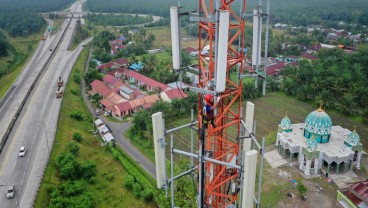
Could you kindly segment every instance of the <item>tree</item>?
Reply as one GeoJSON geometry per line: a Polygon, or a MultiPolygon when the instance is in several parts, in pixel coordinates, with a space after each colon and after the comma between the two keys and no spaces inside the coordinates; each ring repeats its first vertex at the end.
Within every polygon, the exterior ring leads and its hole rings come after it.
{"type": "Polygon", "coordinates": [[[84,80],[86,81],[86,85],[89,85],[93,82],[91,81],[97,80],[101,80],[102,78],[102,74],[99,73],[97,69],[91,68],[93,69],[90,69],[86,72],[84,76],[84,80]]]}
{"type": "Polygon", "coordinates": [[[148,127],[146,123],[150,121],[149,114],[147,110],[142,110],[138,112],[134,115],[132,122],[133,128],[132,128],[135,133],[142,133],[142,132],[147,130],[148,127]]]}
{"type": "Polygon", "coordinates": [[[178,98],[171,100],[171,107],[173,114],[180,115],[181,113],[181,111],[184,106],[183,102],[185,102],[181,99],[176,99],[178,98]]]}

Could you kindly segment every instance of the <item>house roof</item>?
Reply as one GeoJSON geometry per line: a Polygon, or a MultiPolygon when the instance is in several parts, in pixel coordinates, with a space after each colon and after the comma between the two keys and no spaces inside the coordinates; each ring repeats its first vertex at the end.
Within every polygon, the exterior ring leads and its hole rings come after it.
{"type": "Polygon", "coordinates": [[[185,51],[188,53],[197,52],[198,50],[192,47],[187,47],[186,49],[185,47],[185,51]]]}
{"type": "Polygon", "coordinates": [[[318,57],[308,54],[303,54],[302,53],[301,58],[312,60],[316,60],[317,58],[318,57]]]}
{"type": "Polygon", "coordinates": [[[186,94],[180,89],[172,89],[162,92],[165,93],[170,100],[177,98],[179,99],[188,97],[187,94],[186,94]]]}
{"type": "Polygon", "coordinates": [[[167,84],[167,86],[174,89],[179,88],[180,88],[180,84],[182,83],[182,89],[186,89],[189,88],[190,85],[187,84],[179,81],[175,81],[177,82],[174,82],[167,84]]]}
{"type": "Polygon", "coordinates": [[[283,62],[278,62],[275,64],[271,65],[267,67],[267,75],[271,75],[270,76],[279,74],[282,70],[283,69],[285,68],[285,63],[283,62]]]}
{"type": "Polygon", "coordinates": [[[120,103],[115,106],[117,108],[121,111],[125,111],[129,110],[133,108],[130,103],[129,101],[125,101],[125,102],[120,103]]]}
{"type": "Polygon", "coordinates": [[[153,103],[147,103],[142,106],[144,109],[148,109],[152,107],[153,103]]]}
{"type": "Polygon", "coordinates": [[[109,41],[110,46],[112,44],[122,44],[123,41],[118,39],[113,40],[109,41]]]}
{"type": "Polygon", "coordinates": [[[142,69],[143,69],[144,66],[142,62],[137,62],[139,63],[135,63],[128,67],[131,69],[138,71],[142,69]]]}
{"type": "Polygon", "coordinates": [[[294,55],[290,55],[286,58],[297,59],[300,57],[294,55]]]}
{"type": "Polygon", "coordinates": [[[115,77],[109,74],[107,74],[103,77],[103,81],[108,84],[111,85],[113,85],[119,80],[115,79],[115,77]]]}
{"type": "Polygon", "coordinates": [[[121,66],[121,65],[125,65],[129,64],[129,60],[124,58],[118,58],[120,59],[116,59],[115,58],[114,63],[116,63],[121,66]]]}
{"type": "Polygon", "coordinates": [[[145,105],[145,101],[144,98],[139,98],[137,99],[136,99],[129,101],[132,107],[133,105],[134,109],[135,107],[139,107],[143,105],[144,103],[145,105]]]}
{"type": "Polygon", "coordinates": [[[157,96],[159,95],[153,94],[155,95],[146,96],[142,99],[144,99],[146,103],[153,103],[161,99],[157,96]]]}
{"type": "Polygon", "coordinates": [[[318,43],[318,44],[313,45],[309,47],[309,50],[317,51],[318,52],[321,48],[321,44],[318,43]]]}
{"type": "Polygon", "coordinates": [[[125,74],[126,76],[131,77],[138,81],[139,82],[141,82],[148,86],[157,88],[161,88],[161,90],[165,91],[168,87],[168,86],[157,81],[147,77],[132,70],[127,70],[125,74]]]}
{"type": "Polygon", "coordinates": [[[126,38],[125,37],[121,35],[118,39],[122,41],[124,41],[126,38]]]}
{"type": "Polygon", "coordinates": [[[113,103],[116,104],[127,101],[126,99],[125,99],[120,95],[114,92],[110,94],[107,98],[108,99],[113,103]]]}
{"type": "Polygon", "coordinates": [[[135,92],[129,88],[125,86],[121,86],[120,89],[122,91],[128,94],[131,94],[135,92]]]}
{"type": "Polygon", "coordinates": [[[109,63],[102,64],[99,66],[99,70],[103,71],[104,70],[112,68],[114,65],[114,63],[112,62],[107,62],[109,63]]]}
{"type": "Polygon", "coordinates": [[[113,86],[115,87],[113,88],[119,90],[121,86],[124,86],[126,84],[122,82],[123,81],[117,80],[117,82],[115,82],[113,86]]]}
{"type": "Polygon", "coordinates": [[[108,99],[107,98],[103,98],[105,99],[100,100],[100,104],[106,107],[107,108],[108,108],[115,105],[115,104],[108,99]]]}
{"type": "Polygon", "coordinates": [[[348,184],[348,188],[341,190],[355,205],[359,206],[363,201],[366,203],[368,203],[368,180],[364,180],[366,181],[362,181],[348,184]]]}
{"type": "Polygon", "coordinates": [[[356,194],[357,192],[358,197],[362,199],[364,201],[368,203],[368,180],[366,180],[364,181],[358,182],[350,185],[350,187],[356,194]]]}
{"type": "Polygon", "coordinates": [[[297,62],[292,62],[290,63],[289,64],[289,65],[294,66],[299,66],[299,63],[297,62]]]}
{"type": "Polygon", "coordinates": [[[100,94],[104,97],[106,97],[114,91],[111,89],[102,82],[103,81],[97,80],[95,80],[90,84],[93,90],[94,90],[100,94]]]}

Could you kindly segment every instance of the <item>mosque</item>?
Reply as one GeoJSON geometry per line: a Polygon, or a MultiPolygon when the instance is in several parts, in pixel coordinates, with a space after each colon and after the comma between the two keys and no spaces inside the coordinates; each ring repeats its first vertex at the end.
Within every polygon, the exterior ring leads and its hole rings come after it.
{"type": "Polygon", "coordinates": [[[290,162],[297,162],[299,169],[307,176],[315,174],[322,173],[326,175],[344,173],[351,170],[355,167],[360,170],[360,163],[362,155],[362,145],[360,142],[360,138],[355,129],[353,132],[340,126],[332,126],[332,121],[328,114],[320,108],[310,113],[306,118],[304,123],[292,124],[287,115],[283,118],[278,126],[277,139],[276,144],[279,154],[290,162]]]}

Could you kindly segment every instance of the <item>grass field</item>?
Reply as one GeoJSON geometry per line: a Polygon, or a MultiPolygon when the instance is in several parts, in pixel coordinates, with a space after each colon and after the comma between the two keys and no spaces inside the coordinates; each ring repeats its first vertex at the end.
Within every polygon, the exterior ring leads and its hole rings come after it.
{"type": "MultiPolygon", "coordinates": [[[[147,31],[147,33],[151,33],[155,36],[155,40],[153,46],[154,48],[158,48],[162,47],[171,48],[171,35],[170,28],[168,27],[155,27],[153,28],[145,28],[147,31]]],[[[196,37],[193,37],[187,36],[182,30],[181,35],[181,40],[182,38],[181,46],[182,48],[191,47],[197,48],[198,46],[198,41],[196,37]]]]}
{"type": "MultiPolygon", "coordinates": [[[[48,206],[49,200],[48,187],[52,184],[59,184],[62,182],[58,177],[58,173],[53,164],[58,154],[60,154],[67,142],[70,141],[74,132],[81,132],[83,139],[79,146],[80,148],[78,160],[82,161],[89,160],[95,161],[97,168],[96,183],[87,185],[85,189],[91,192],[95,201],[95,207],[103,208],[118,207],[156,207],[152,204],[147,204],[140,200],[135,198],[132,193],[123,187],[123,181],[127,174],[122,167],[101,145],[98,139],[92,134],[93,128],[91,120],[91,116],[80,97],[70,93],[70,89],[80,89],[79,85],[72,81],[67,84],[59,118],[57,132],[49,164],[48,165],[37,198],[35,207],[43,208],[48,206]],[[84,121],[78,121],[70,117],[69,113],[78,110],[84,114],[84,121]]],[[[77,69],[83,68],[87,54],[87,50],[85,48],[74,66],[72,73],[77,69]]]]}

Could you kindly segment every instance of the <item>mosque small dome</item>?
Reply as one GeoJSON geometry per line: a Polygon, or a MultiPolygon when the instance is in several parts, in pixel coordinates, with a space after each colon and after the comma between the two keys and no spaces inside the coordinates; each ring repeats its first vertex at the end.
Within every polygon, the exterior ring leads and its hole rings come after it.
{"type": "Polygon", "coordinates": [[[311,152],[318,150],[317,149],[317,143],[316,141],[313,137],[309,139],[308,138],[306,142],[307,146],[307,150],[311,152]]]}
{"type": "Polygon", "coordinates": [[[347,140],[346,138],[346,142],[353,146],[357,145],[359,143],[360,139],[360,137],[356,131],[355,129],[354,131],[349,134],[347,140]]]}
{"type": "Polygon", "coordinates": [[[317,135],[327,135],[331,133],[332,123],[331,119],[328,114],[324,112],[321,108],[318,109],[312,112],[306,117],[305,122],[305,129],[308,131],[317,135]]]}
{"type": "Polygon", "coordinates": [[[291,125],[291,122],[287,115],[281,120],[280,126],[284,129],[289,129],[291,125]]]}

